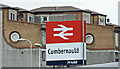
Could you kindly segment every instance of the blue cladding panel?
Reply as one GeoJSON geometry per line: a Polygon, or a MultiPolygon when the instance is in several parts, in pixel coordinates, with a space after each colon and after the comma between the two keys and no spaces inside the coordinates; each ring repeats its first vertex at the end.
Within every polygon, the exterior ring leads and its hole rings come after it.
{"type": "MultiPolygon", "coordinates": [[[[74,65],[83,64],[83,60],[64,60],[62,61],[46,61],[46,64],[49,65],[74,65]]],[[[84,60],[85,65],[86,64],[86,60],[84,60]]]]}

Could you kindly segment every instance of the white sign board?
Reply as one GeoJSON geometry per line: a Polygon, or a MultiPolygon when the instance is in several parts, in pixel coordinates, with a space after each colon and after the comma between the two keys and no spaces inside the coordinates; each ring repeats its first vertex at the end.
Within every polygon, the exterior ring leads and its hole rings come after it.
{"type": "MultiPolygon", "coordinates": [[[[86,39],[84,42],[84,50],[83,47],[83,36],[82,21],[62,21],[58,22],[47,22],[46,25],[46,61],[47,65],[68,65],[79,64],[83,64],[83,59],[86,60],[86,41],[85,43],[86,39]],[[84,56],[83,54],[84,52],[84,56]]],[[[84,31],[84,35],[85,37],[85,32],[87,31],[84,31]]]]}

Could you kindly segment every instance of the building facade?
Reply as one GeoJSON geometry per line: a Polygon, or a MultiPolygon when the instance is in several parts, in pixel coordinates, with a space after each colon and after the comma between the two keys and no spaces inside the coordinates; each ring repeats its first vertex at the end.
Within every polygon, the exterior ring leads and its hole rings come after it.
{"type": "MultiPolygon", "coordinates": [[[[40,44],[42,43],[41,38],[41,24],[37,23],[34,23],[34,17],[33,13],[25,10],[20,10],[22,9],[15,8],[5,5],[2,4],[0,5],[1,9],[1,17],[2,22],[0,23],[1,25],[0,29],[1,28],[0,32],[2,33],[0,38],[2,42],[0,43],[2,43],[1,48],[2,46],[2,67],[32,67],[30,66],[34,67],[38,67],[39,65],[39,60],[38,56],[39,54],[38,50],[39,51],[38,47],[35,47],[34,44],[36,43],[40,43],[40,44]],[[30,47],[31,46],[29,41],[17,41],[18,37],[19,39],[22,38],[27,39],[31,41],[33,50],[32,51],[32,57],[31,55],[30,51],[32,50],[29,49],[30,47]],[[29,62],[33,61],[32,62],[32,63],[29,62]],[[22,15],[21,13],[22,11],[22,15]],[[32,61],[31,59],[32,58],[32,61]]],[[[44,65],[40,65],[43,66],[45,65],[45,60],[41,57],[42,60],[44,65]]],[[[45,54],[43,53],[45,52],[42,53],[41,51],[41,54],[45,54]]],[[[44,49],[43,47],[43,52],[44,50],[44,49]]]]}
{"type": "Polygon", "coordinates": [[[41,62],[40,66],[43,67],[44,67],[46,66],[45,59],[46,38],[46,22],[49,21],[62,21],[81,20],[85,20],[86,22],[86,32],[87,54],[87,64],[101,63],[118,61],[118,58],[116,58],[116,51],[118,54],[118,50],[120,50],[120,29],[118,25],[118,27],[112,26],[107,26],[106,23],[106,15],[102,14],[89,10],[84,10],[70,6],[50,7],[43,7],[34,9],[30,11],[27,10],[22,8],[16,7],[11,7],[6,5],[0,4],[0,19],[1,19],[0,23],[1,27],[0,29],[1,35],[0,39],[2,42],[0,43],[2,48],[2,66],[5,67],[30,67],[32,64],[32,67],[38,67],[39,60],[38,56],[39,54],[38,47],[34,46],[35,42],[36,43],[42,44],[40,58],[41,58],[41,62]],[[19,39],[22,38],[29,40],[30,41],[20,41],[16,40],[19,39]],[[31,44],[32,45],[32,58],[31,56],[31,44]]]}
{"type": "Polygon", "coordinates": [[[87,48],[93,50],[115,50],[115,27],[111,26],[107,26],[106,23],[106,15],[102,14],[89,10],[84,10],[70,6],[63,6],[61,7],[45,7],[37,8],[30,11],[32,11],[36,13],[35,16],[36,19],[37,17],[36,22],[43,24],[42,25],[42,29],[44,29],[43,36],[44,38],[42,39],[45,41],[44,39],[46,37],[45,34],[46,23],[44,22],[49,21],[62,21],[77,20],[85,20],[86,22],[86,28],[87,28],[86,32],[89,38],[88,38],[87,48]],[[90,35],[91,37],[92,35],[92,40],[89,40],[90,37],[91,39],[90,35]],[[38,20],[40,21],[37,21],[38,20]],[[108,42],[110,43],[107,43],[108,42]]]}

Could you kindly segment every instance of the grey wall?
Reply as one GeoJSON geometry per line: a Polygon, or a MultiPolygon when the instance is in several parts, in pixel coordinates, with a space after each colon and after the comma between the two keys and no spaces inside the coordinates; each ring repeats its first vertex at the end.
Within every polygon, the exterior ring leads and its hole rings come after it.
{"type": "MultiPolygon", "coordinates": [[[[8,45],[7,44],[4,40],[3,38],[2,42],[3,40],[2,53],[2,66],[5,67],[31,67],[30,65],[31,65],[30,61],[31,63],[30,56],[31,58],[30,51],[29,49],[18,49],[12,48],[8,45]],[[23,51],[23,55],[22,53],[23,51]]],[[[114,60],[114,52],[87,52],[87,64],[95,64],[104,63],[113,62],[114,60]]],[[[32,53],[33,53],[33,56],[32,63],[33,61],[32,65],[33,63],[32,67],[37,67],[39,66],[38,63],[39,59],[38,61],[38,49],[34,49],[32,53]]],[[[46,66],[44,64],[41,66],[46,66]]]]}
{"type": "MultiPolygon", "coordinates": [[[[2,67],[34,67],[39,67],[39,49],[33,49],[32,52],[32,66],[31,65],[31,54],[30,49],[17,49],[13,48],[6,43],[3,37],[2,41],[2,45],[3,43],[2,48],[2,67]]],[[[45,67],[45,61],[42,61],[43,65],[42,63],[42,67],[45,67]]]]}
{"type": "Polygon", "coordinates": [[[2,68],[2,11],[0,11],[0,68],[2,68]]]}
{"type": "MultiPolygon", "coordinates": [[[[7,44],[4,40],[3,38],[2,42],[3,40],[2,53],[2,66],[5,67],[31,67],[31,63],[29,62],[31,62],[30,58],[31,58],[30,50],[28,49],[18,49],[12,48],[8,45],[7,44]],[[23,51],[23,55],[22,53],[23,51]]],[[[39,65],[38,66],[39,61],[38,63],[39,59],[38,56],[39,52],[38,54],[38,49],[37,49],[33,50],[32,54],[33,52],[33,56],[32,59],[33,57],[32,62],[32,67],[38,67],[39,65]]]]}
{"type": "Polygon", "coordinates": [[[87,64],[94,64],[105,63],[114,62],[114,52],[109,52],[105,51],[107,52],[87,52],[87,64]]]}
{"type": "Polygon", "coordinates": [[[120,27],[120,0],[118,3],[118,24],[120,27]]]}
{"type": "MultiPolygon", "coordinates": [[[[30,50],[28,49],[18,49],[12,48],[8,45],[7,44],[4,40],[5,39],[2,39],[3,43],[2,48],[2,66],[5,67],[31,67],[30,65],[31,65],[30,61],[31,63],[30,56],[31,58],[30,50]],[[23,55],[22,53],[23,51],[23,55]]],[[[95,52],[87,51],[87,64],[96,64],[103,63],[114,62],[114,51],[109,52],[105,51],[107,52],[95,52]]],[[[33,55],[32,59],[33,57],[32,61],[33,63],[32,62],[32,67],[37,67],[39,66],[38,63],[39,60],[38,55],[38,49],[34,49],[32,53],[33,53],[33,55]]],[[[43,61],[44,64],[41,66],[45,66],[45,61],[44,63],[43,61]]]]}
{"type": "Polygon", "coordinates": [[[119,58],[118,66],[119,68],[120,69],[120,52],[118,56],[119,58]]]}

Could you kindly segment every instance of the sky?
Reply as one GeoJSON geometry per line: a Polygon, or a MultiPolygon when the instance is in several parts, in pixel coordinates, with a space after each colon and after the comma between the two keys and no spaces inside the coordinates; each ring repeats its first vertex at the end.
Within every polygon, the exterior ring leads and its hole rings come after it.
{"type": "Polygon", "coordinates": [[[89,9],[106,15],[108,16],[106,17],[110,19],[110,23],[117,24],[118,24],[118,4],[119,0],[0,0],[0,3],[8,5],[14,7],[19,7],[24,8],[28,10],[31,10],[32,9],[41,7],[46,6],[72,6],[83,9],[83,10],[85,9],[89,9]]]}

